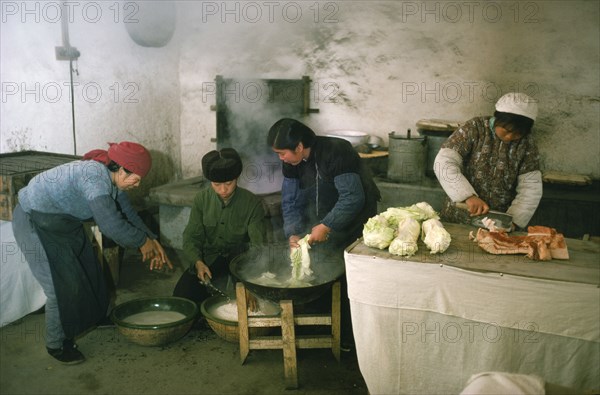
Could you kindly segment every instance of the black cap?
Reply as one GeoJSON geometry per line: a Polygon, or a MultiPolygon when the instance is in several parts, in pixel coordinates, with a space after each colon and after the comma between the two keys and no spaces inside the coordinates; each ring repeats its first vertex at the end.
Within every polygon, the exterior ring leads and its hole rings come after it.
{"type": "Polygon", "coordinates": [[[202,169],[205,178],[212,182],[227,182],[236,179],[241,175],[242,169],[242,162],[240,157],[236,150],[232,148],[224,148],[219,151],[215,150],[208,152],[202,159],[202,169]]]}

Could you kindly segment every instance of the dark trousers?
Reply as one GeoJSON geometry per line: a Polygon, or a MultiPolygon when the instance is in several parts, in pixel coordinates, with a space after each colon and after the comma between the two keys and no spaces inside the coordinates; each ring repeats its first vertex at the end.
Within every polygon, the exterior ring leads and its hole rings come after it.
{"type": "MultiPolygon", "coordinates": [[[[212,295],[206,286],[201,283],[195,271],[185,270],[175,286],[173,293],[173,296],[185,298],[193,301],[197,304],[199,308],[203,301],[212,295]]],[[[227,284],[227,279],[229,274],[228,261],[225,257],[219,257],[210,267],[212,278],[211,282],[220,289],[224,289],[224,285],[227,284]]]]}

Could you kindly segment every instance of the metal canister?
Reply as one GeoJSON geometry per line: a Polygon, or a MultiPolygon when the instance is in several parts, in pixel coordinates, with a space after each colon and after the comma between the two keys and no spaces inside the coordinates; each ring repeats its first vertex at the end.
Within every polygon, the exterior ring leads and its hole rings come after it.
{"type": "Polygon", "coordinates": [[[427,176],[434,178],[436,177],[434,171],[434,161],[442,145],[453,132],[461,125],[455,121],[435,119],[422,119],[416,123],[419,134],[427,138],[427,166],[425,172],[427,176]]]}
{"type": "Polygon", "coordinates": [[[426,136],[428,149],[427,150],[427,164],[425,173],[429,177],[435,178],[434,165],[435,159],[443,143],[447,140],[447,136],[443,135],[435,134],[429,134],[429,131],[419,129],[419,133],[426,136]]]}
{"type": "Polygon", "coordinates": [[[424,178],[427,158],[427,141],[426,137],[419,137],[415,138],[411,137],[409,128],[407,136],[396,135],[394,132],[389,133],[389,143],[388,150],[389,154],[388,163],[388,171],[387,176],[390,180],[398,182],[419,182],[424,178]]]}

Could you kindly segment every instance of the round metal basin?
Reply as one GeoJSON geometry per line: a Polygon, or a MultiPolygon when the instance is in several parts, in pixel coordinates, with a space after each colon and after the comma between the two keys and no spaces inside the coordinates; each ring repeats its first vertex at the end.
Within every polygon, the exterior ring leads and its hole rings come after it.
{"type": "Polygon", "coordinates": [[[121,334],[134,343],[147,346],[157,346],[172,342],[182,337],[188,332],[198,315],[198,308],[196,304],[188,299],[176,297],[152,297],[132,300],[116,306],[111,315],[113,321],[121,334]]]}
{"type": "Polygon", "coordinates": [[[297,305],[304,304],[315,300],[329,290],[333,282],[343,275],[345,269],[343,255],[338,251],[330,251],[323,245],[313,247],[310,251],[312,275],[308,281],[300,286],[290,286],[288,281],[291,277],[292,269],[289,256],[291,251],[286,243],[285,245],[272,245],[261,248],[254,248],[238,256],[230,262],[230,272],[253,293],[257,296],[276,302],[283,300],[290,300],[297,305]],[[267,286],[260,278],[265,272],[275,275],[274,279],[267,286]]]}

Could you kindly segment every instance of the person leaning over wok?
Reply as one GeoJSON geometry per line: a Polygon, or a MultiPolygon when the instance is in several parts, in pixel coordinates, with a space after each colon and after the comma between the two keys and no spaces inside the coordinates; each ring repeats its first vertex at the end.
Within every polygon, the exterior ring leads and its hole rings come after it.
{"type": "Polygon", "coordinates": [[[469,223],[469,216],[484,215],[490,210],[505,212],[513,217],[512,228],[525,228],[534,214],[542,196],[542,177],[540,169],[538,149],[531,133],[538,111],[537,102],[526,94],[513,92],[503,95],[494,106],[496,110],[493,116],[476,117],[468,121],[458,129],[443,143],[434,163],[434,171],[447,196],[440,214],[444,221],[459,223],[469,223]],[[463,202],[467,204],[469,213],[456,207],[454,202],[463,202]]]}
{"type": "MultiPolygon", "coordinates": [[[[299,239],[310,233],[310,244],[325,244],[333,250],[337,250],[343,257],[343,250],[362,235],[363,226],[369,218],[377,214],[377,202],[380,198],[380,193],[372,178],[371,174],[349,142],[343,139],[319,136],[307,126],[297,120],[285,118],[276,122],[269,130],[267,141],[269,145],[283,163],[282,206],[284,232],[291,248],[297,247],[299,239]]],[[[346,291],[344,293],[342,308],[343,332],[343,341],[349,345],[352,341],[349,305],[346,291]]],[[[345,289],[345,280],[341,284],[345,289]]]]}
{"type": "MultiPolygon", "coordinates": [[[[204,177],[210,182],[210,186],[201,190],[194,199],[189,220],[183,234],[183,244],[184,258],[189,265],[176,284],[173,295],[194,301],[199,306],[210,295],[204,283],[217,279],[218,288],[224,290],[229,272],[228,263],[236,256],[250,247],[263,245],[266,239],[266,215],[261,199],[248,190],[238,187],[237,183],[242,171],[242,161],[237,151],[231,148],[224,148],[219,151],[214,150],[206,154],[202,159],[202,169],[204,177]]],[[[249,301],[250,310],[256,309],[256,301],[252,296],[249,301]]]]}
{"type": "Polygon", "coordinates": [[[285,118],[276,122],[270,129],[268,135],[268,143],[283,163],[282,206],[285,233],[291,247],[296,247],[299,239],[309,232],[311,243],[325,243],[343,249],[361,236],[364,223],[377,213],[377,202],[381,196],[368,169],[363,164],[358,154],[347,140],[317,135],[309,127],[294,119],[285,118]]]}
{"type": "Polygon", "coordinates": [[[151,169],[151,155],[142,145],[131,142],[110,143],[108,150],[93,150],[83,156],[83,160],[64,164],[36,175],[18,194],[19,204],[14,208],[12,224],[15,238],[35,277],[42,287],[47,298],[45,309],[46,326],[45,339],[47,351],[52,357],[65,364],[76,364],[86,360],[74,342],[74,338],[106,318],[109,306],[109,299],[101,267],[83,227],[83,222],[93,219],[103,234],[122,246],[140,249],[143,261],[150,260],[150,269],[161,269],[163,265],[172,266],[164,250],[132,206],[126,192],[139,186],[142,179],[151,169]]]}

